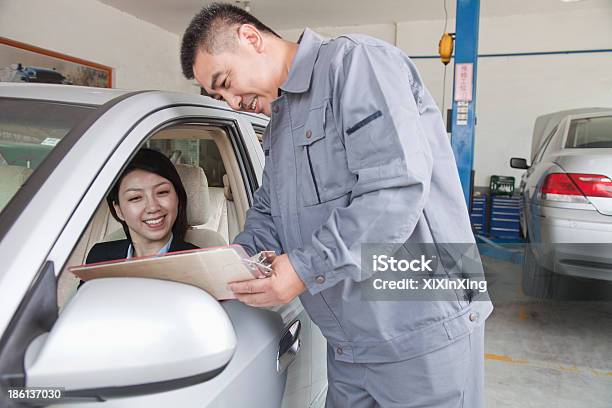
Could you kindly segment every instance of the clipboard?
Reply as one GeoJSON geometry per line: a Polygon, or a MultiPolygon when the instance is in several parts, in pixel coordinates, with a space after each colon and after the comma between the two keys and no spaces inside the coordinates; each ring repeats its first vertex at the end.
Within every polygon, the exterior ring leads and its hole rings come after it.
{"type": "Polygon", "coordinates": [[[227,283],[267,277],[266,272],[260,268],[259,264],[254,258],[249,258],[244,249],[239,245],[224,246],[173,252],[158,256],[139,257],[70,267],[69,271],[82,280],[87,281],[100,278],[117,277],[134,277],[159,279],[173,281],[192,285],[201,288],[219,300],[234,299],[234,295],[227,287],[227,283]]]}

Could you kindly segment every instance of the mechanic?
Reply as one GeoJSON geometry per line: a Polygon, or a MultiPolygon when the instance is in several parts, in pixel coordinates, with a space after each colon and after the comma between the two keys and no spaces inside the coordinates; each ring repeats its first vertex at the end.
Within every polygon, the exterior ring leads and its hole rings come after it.
{"type": "Polygon", "coordinates": [[[328,407],[483,407],[483,355],[484,323],[493,308],[487,297],[479,301],[470,297],[433,301],[365,301],[360,295],[360,287],[370,276],[361,269],[361,249],[363,243],[475,243],[454,159],[440,113],[412,62],[402,51],[382,41],[362,35],[348,35],[326,40],[307,28],[297,43],[287,42],[247,12],[230,4],[213,4],[202,9],[192,20],[182,39],[181,60],[184,76],[195,79],[209,96],[224,100],[234,109],[271,116],[262,142],[266,158],[262,186],[257,190],[242,233],[234,240],[252,254],[262,250],[276,250],[273,277],[230,284],[239,301],[259,308],[291,302],[297,295],[314,322],[318,325],[328,342],[328,407]]]}

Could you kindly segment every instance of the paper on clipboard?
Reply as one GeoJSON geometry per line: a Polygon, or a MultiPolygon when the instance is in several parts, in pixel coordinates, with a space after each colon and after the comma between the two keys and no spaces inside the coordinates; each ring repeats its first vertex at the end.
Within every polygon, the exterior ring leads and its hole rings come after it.
{"type": "Polygon", "coordinates": [[[82,280],[86,281],[98,278],[117,277],[141,277],[167,280],[194,285],[206,291],[219,300],[236,298],[227,287],[228,282],[248,280],[259,277],[257,267],[250,259],[242,247],[238,245],[229,245],[229,246],[192,250],[170,253],[160,256],[144,257],[77,266],[68,269],[75,275],[82,280]]]}

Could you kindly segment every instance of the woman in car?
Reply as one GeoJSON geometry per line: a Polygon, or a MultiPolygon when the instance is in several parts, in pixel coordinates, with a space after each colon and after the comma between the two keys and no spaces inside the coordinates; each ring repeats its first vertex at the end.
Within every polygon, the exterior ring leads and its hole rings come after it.
{"type": "Polygon", "coordinates": [[[187,195],[178,173],[171,161],[163,153],[143,147],[134,157],[115,184],[107,197],[110,212],[117,221],[121,223],[127,239],[98,243],[92,247],[87,257],[86,264],[129,258],[164,254],[170,252],[194,249],[199,248],[184,240],[187,229],[187,195]]]}

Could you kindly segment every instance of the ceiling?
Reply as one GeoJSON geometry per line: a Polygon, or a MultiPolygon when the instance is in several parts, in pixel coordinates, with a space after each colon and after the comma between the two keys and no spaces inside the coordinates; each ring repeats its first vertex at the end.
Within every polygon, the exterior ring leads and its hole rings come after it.
{"type": "MultiPolygon", "coordinates": [[[[353,25],[376,24],[424,20],[439,20],[444,18],[444,2],[446,1],[449,17],[454,18],[456,4],[455,0],[250,0],[250,11],[267,25],[276,30],[296,29],[307,27],[349,26],[353,25]]],[[[204,5],[212,2],[207,0],[100,0],[101,2],[174,33],[181,35],[192,17],[204,5]]],[[[611,0],[585,0],[573,2],[563,2],[559,0],[481,0],[481,17],[499,17],[524,14],[541,14],[610,8],[611,0]]]]}

